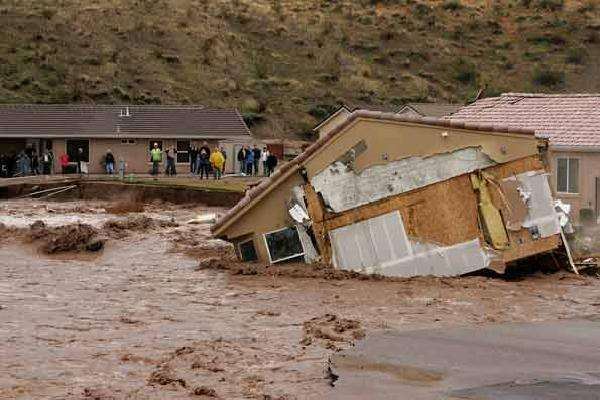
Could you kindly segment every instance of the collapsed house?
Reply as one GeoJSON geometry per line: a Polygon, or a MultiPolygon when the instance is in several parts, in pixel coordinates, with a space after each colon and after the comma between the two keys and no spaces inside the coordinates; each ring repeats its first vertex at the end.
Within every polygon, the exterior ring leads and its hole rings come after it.
{"type": "Polygon", "coordinates": [[[554,249],[559,246],[561,228],[555,209],[543,159],[547,145],[530,130],[508,130],[497,126],[475,125],[433,118],[416,118],[387,113],[359,110],[293,160],[283,166],[270,178],[248,192],[244,198],[212,227],[214,236],[233,242],[240,260],[273,263],[287,261],[326,262],[337,268],[387,276],[458,275],[485,268],[501,271],[507,263],[554,249]]]}

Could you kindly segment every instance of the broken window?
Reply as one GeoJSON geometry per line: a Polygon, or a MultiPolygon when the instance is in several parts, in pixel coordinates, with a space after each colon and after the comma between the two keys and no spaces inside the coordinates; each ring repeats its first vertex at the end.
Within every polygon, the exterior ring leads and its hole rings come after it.
{"type": "Polygon", "coordinates": [[[264,235],[269,254],[270,260],[273,263],[300,257],[304,255],[304,251],[296,227],[290,227],[279,230],[264,235]]]}
{"type": "Polygon", "coordinates": [[[579,160],[576,158],[557,158],[557,192],[566,193],[579,193],[578,181],[579,173],[579,160]]]}
{"type": "Polygon", "coordinates": [[[238,246],[238,248],[241,260],[246,262],[253,261],[257,261],[258,257],[255,249],[253,240],[251,239],[244,242],[241,242],[238,246]]]}
{"type": "Polygon", "coordinates": [[[178,140],[177,143],[177,154],[176,152],[177,159],[177,163],[186,163],[190,162],[189,158],[191,154],[188,154],[188,149],[190,148],[191,142],[188,140],[178,140]]]}

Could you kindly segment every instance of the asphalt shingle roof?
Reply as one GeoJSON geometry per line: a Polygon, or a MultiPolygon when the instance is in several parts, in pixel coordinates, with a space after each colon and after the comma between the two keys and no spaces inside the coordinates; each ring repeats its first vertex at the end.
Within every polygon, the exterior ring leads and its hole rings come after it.
{"type": "Polygon", "coordinates": [[[497,97],[482,99],[462,108],[454,114],[445,118],[451,121],[506,126],[510,128],[522,128],[534,130],[537,136],[548,139],[551,146],[583,147],[600,147],[600,94],[539,94],[507,93],[497,97]]]}
{"type": "Polygon", "coordinates": [[[251,134],[237,109],[213,109],[199,106],[151,105],[87,105],[83,104],[47,105],[6,105],[0,105],[0,137],[165,137],[180,137],[184,138],[207,137],[223,138],[247,136],[251,134]],[[130,116],[121,116],[128,111],[130,116]]]}

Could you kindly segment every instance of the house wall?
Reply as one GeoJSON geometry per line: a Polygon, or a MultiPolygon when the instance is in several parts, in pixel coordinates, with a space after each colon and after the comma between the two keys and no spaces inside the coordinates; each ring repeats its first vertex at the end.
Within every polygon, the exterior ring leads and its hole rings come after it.
{"type": "MultiPolygon", "coordinates": [[[[118,163],[122,156],[126,163],[126,173],[145,174],[151,172],[151,166],[149,150],[150,143],[157,141],[162,141],[163,149],[168,148],[176,148],[177,144],[177,139],[160,139],[136,138],[134,144],[127,143],[123,143],[121,139],[89,139],[89,155],[90,159],[89,170],[89,174],[101,174],[105,172],[103,164],[104,156],[109,148],[115,157],[117,164],[114,168],[118,169],[118,163]]],[[[228,173],[234,172],[233,160],[235,159],[235,146],[240,146],[247,142],[225,141],[220,141],[215,139],[207,140],[206,141],[211,149],[218,145],[223,147],[227,154],[226,167],[225,172],[228,173]]],[[[66,152],[68,139],[53,139],[52,143],[55,156],[55,171],[60,171],[60,166],[58,160],[59,157],[66,152]]],[[[189,162],[176,164],[178,173],[190,173],[189,162]]],[[[204,140],[191,140],[191,144],[199,147],[203,145],[204,140]]],[[[162,167],[161,172],[164,172],[162,167]]]]}
{"type": "Polygon", "coordinates": [[[580,210],[586,208],[594,210],[597,217],[600,212],[600,198],[597,199],[596,186],[596,178],[600,179],[600,153],[594,152],[560,151],[555,151],[551,150],[549,153],[549,167],[551,171],[551,185],[557,198],[566,203],[572,205],[571,215],[577,223],[579,220],[580,210]],[[579,161],[579,174],[578,179],[579,193],[561,193],[557,191],[557,158],[577,158],[579,161]]]}
{"type": "Polygon", "coordinates": [[[333,129],[338,126],[346,120],[351,113],[348,109],[342,108],[334,115],[324,122],[322,124],[317,130],[319,139],[320,138],[326,135],[333,129]]]}
{"type": "MultiPolygon", "coordinates": [[[[362,152],[356,156],[355,165],[358,171],[377,164],[384,164],[390,161],[416,155],[424,156],[451,151],[471,146],[481,146],[484,153],[498,163],[503,163],[538,154],[538,141],[533,136],[460,130],[441,127],[431,127],[406,123],[365,119],[359,119],[342,133],[328,143],[304,163],[310,179],[363,140],[365,146],[362,152]],[[447,136],[441,132],[448,132],[447,136]]],[[[242,238],[253,237],[256,251],[261,261],[268,262],[268,256],[263,234],[291,225],[291,220],[288,214],[286,204],[290,200],[293,186],[305,184],[298,171],[290,176],[247,210],[245,214],[226,228],[218,235],[237,242],[242,238]]]]}

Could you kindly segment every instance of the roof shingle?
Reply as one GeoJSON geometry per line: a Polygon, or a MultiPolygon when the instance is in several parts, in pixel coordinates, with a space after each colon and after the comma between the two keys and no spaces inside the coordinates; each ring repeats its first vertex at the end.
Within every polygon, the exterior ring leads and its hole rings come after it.
{"type": "Polygon", "coordinates": [[[83,104],[53,105],[6,105],[0,105],[0,137],[166,137],[229,137],[248,136],[250,132],[237,109],[213,109],[199,106],[159,105],[87,105],[83,104]],[[129,116],[122,116],[129,110],[129,116]]]}
{"type": "Polygon", "coordinates": [[[548,139],[551,146],[584,147],[600,147],[600,94],[543,94],[507,93],[497,97],[481,99],[470,105],[464,107],[454,114],[445,118],[451,121],[458,122],[493,124],[501,124],[511,129],[524,128],[534,130],[537,136],[548,139]]]}

